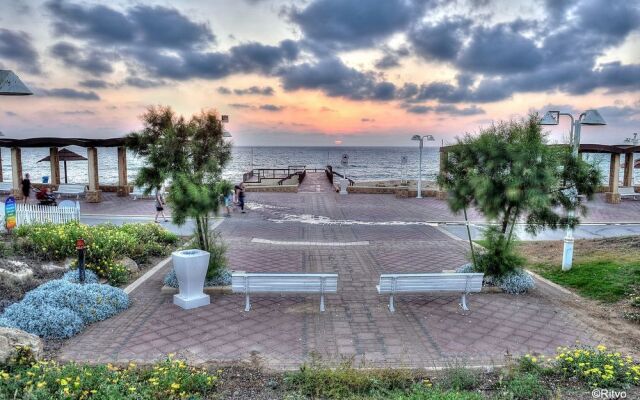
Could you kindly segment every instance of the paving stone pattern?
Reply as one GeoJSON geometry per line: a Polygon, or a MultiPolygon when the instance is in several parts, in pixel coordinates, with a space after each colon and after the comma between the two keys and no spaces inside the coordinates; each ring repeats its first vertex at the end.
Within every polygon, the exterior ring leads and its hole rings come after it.
{"type": "Polygon", "coordinates": [[[249,200],[269,207],[258,207],[246,214],[235,214],[218,227],[229,245],[228,255],[231,269],[255,272],[330,272],[339,274],[339,292],[326,298],[326,312],[319,313],[319,296],[265,295],[252,296],[252,311],[244,312],[242,295],[221,295],[213,297],[211,306],[185,311],[173,305],[171,296],[159,293],[166,268],[132,292],[133,307],[116,317],[90,326],[81,334],[67,341],[59,355],[61,359],[88,362],[150,362],[175,352],[191,362],[261,360],[267,367],[279,369],[295,368],[317,355],[332,363],[351,357],[370,366],[430,367],[462,359],[468,364],[504,362],[505,356],[536,352],[551,354],[559,345],[571,345],[577,340],[587,344],[596,344],[602,340],[599,334],[566,310],[557,307],[538,292],[522,296],[499,294],[472,294],[468,300],[471,312],[465,315],[459,310],[459,295],[410,295],[397,297],[396,312],[392,314],[387,307],[388,298],[377,294],[375,287],[380,273],[403,272],[439,272],[466,263],[467,243],[450,238],[436,227],[421,225],[332,225],[280,222],[283,214],[314,214],[342,220],[377,221],[413,221],[436,215],[445,203],[432,200],[396,199],[392,196],[368,195],[341,196],[331,192],[294,193],[250,193],[249,200]],[[371,241],[367,246],[334,247],[252,243],[253,237],[281,241],[371,241]]]}

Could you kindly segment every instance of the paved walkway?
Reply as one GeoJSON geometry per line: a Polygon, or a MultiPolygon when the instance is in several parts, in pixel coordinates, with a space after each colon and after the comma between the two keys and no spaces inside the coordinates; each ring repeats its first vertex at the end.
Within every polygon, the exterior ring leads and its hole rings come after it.
{"type": "Polygon", "coordinates": [[[350,356],[376,366],[431,367],[463,358],[467,364],[504,363],[505,356],[539,352],[551,355],[557,346],[574,344],[577,339],[589,345],[603,341],[598,333],[567,310],[558,306],[538,291],[522,296],[499,294],[474,294],[468,301],[472,313],[463,316],[458,306],[459,295],[400,296],[396,305],[397,311],[392,315],[387,308],[387,298],[377,295],[375,285],[381,272],[439,272],[466,263],[467,245],[440,228],[420,221],[436,218],[447,205],[436,200],[397,200],[393,196],[365,195],[340,196],[334,193],[250,193],[248,197],[254,209],[245,215],[237,214],[226,220],[219,228],[228,244],[231,269],[258,272],[334,272],[339,274],[339,294],[326,296],[326,313],[319,313],[317,296],[253,296],[251,312],[243,312],[243,295],[215,295],[210,306],[188,311],[173,306],[171,296],[160,294],[163,270],[132,292],[133,305],[129,310],[109,320],[89,326],[85,332],[66,342],[59,355],[61,359],[94,362],[153,361],[175,352],[193,362],[246,360],[258,358],[270,368],[295,368],[317,354],[328,360],[337,361],[350,356]],[[366,245],[350,246],[292,245],[285,242],[370,242],[366,245]]]}

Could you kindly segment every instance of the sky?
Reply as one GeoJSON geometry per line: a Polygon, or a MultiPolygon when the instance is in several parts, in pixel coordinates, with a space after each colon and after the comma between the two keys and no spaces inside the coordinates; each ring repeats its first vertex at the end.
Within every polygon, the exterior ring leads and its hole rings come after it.
{"type": "MultiPolygon", "coordinates": [[[[140,117],[150,105],[169,105],[185,117],[212,108],[230,117],[228,128],[236,145],[331,146],[335,145],[408,146],[413,134],[433,134],[437,140],[432,145],[451,143],[465,133],[476,133],[491,124],[553,109],[578,115],[586,109],[597,108],[608,123],[606,127],[585,127],[582,131],[582,143],[620,143],[640,130],[640,0],[258,0],[108,1],[53,0],[2,0],[0,18],[0,69],[12,69],[34,93],[34,97],[0,97],[0,129],[6,137],[20,138],[44,136],[105,138],[123,136],[142,127],[140,117]]],[[[565,120],[549,132],[554,143],[566,140],[569,127],[565,120]]]]}

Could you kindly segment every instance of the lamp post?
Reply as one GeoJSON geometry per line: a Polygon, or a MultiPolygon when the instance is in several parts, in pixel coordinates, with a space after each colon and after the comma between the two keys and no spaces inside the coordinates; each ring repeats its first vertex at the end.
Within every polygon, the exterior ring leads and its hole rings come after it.
{"type": "MultiPolygon", "coordinates": [[[[606,125],[605,121],[597,110],[588,110],[578,116],[577,121],[570,113],[562,113],[559,111],[548,111],[540,121],[540,125],[558,125],[560,116],[562,115],[570,117],[571,121],[570,139],[572,148],[572,156],[578,157],[580,143],[581,125],[606,125]]],[[[573,232],[573,228],[569,226],[566,231],[566,235],[564,239],[564,244],[562,266],[562,271],[567,271],[572,268],[573,250],[574,241],[573,232]]],[[[575,214],[574,207],[577,202],[577,192],[576,188],[572,188],[568,191],[571,202],[571,207],[568,211],[568,217],[573,218],[575,214]]]]}
{"type": "Polygon", "coordinates": [[[421,184],[422,176],[422,160],[423,144],[424,140],[431,141],[435,140],[432,135],[428,134],[423,136],[419,135],[413,135],[411,140],[419,141],[419,172],[417,184],[417,194],[416,198],[422,198],[422,188],[421,184]]]}
{"type": "MultiPolygon", "coordinates": [[[[0,95],[7,96],[24,96],[33,94],[27,87],[18,77],[16,74],[9,70],[0,70],[0,95]]],[[[3,181],[2,170],[2,163],[1,150],[0,152],[0,182],[3,181]]],[[[5,135],[0,131],[0,137],[5,135]]]]}

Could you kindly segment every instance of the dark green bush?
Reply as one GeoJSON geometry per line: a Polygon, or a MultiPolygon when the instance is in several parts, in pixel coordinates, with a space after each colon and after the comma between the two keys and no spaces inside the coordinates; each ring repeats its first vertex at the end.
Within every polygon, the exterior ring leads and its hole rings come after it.
{"type": "Polygon", "coordinates": [[[525,259],[516,252],[513,241],[509,241],[506,235],[502,234],[496,227],[491,226],[484,231],[484,242],[485,250],[476,256],[476,270],[481,271],[488,275],[495,277],[500,277],[521,267],[525,264],[525,259]]]}

